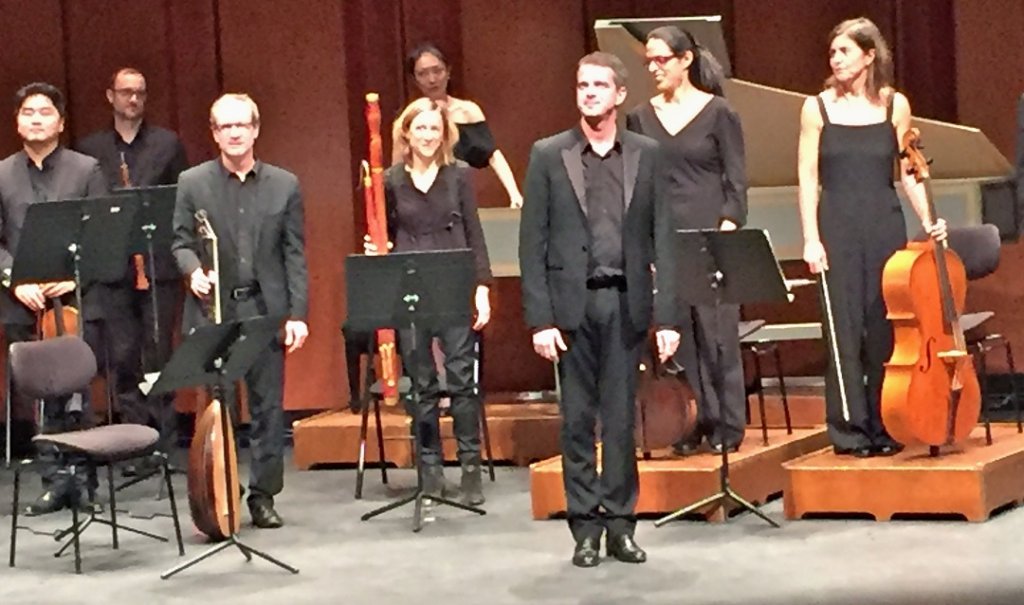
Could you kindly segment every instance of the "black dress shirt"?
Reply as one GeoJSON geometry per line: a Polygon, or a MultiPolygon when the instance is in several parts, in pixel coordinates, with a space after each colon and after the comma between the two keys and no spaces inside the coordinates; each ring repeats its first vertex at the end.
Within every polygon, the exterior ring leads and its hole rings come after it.
{"type": "Polygon", "coordinates": [[[617,139],[610,150],[603,156],[599,155],[588,142],[581,152],[586,193],[587,220],[592,242],[588,275],[592,278],[623,277],[623,266],[622,231],[625,207],[623,176],[624,171],[621,142],[617,139]]]}
{"type": "Polygon", "coordinates": [[[228,171],[221,161],[217,164],[221,167],[218,174],[224,193],[224,204],[228,215],[236,218],[230,224],[231,234],[226,234],[234,241],[237,263],[235,286],[250,286],[256,283],[253,261],[255,254],[255,243],[257,239],[259,227],[256,214],[253,210],[257,199],[261,162],[257,161],[242,181],[237,174],[228,171]]]}
{"type": "Polygon", "coordinates": [[[99,160],[104,175],[111,190],[125,187],[120,171],[122,156],[127,165],[131,186],[140,187],[175,184],[180,173],[189,167],[184,147],[177,136],[170,130],[150,125],[144,121],[132,142],[128,144],[113,127],[90,135],[78,142],[76,149],[99,160]]]}
{"type": "Polygon", "coordinates": [[[58,147],[43,159],[40,167],[30,158],[26,156],[30,181],[36,202],[44,202],[50,200],[54,190],[56,176],[55,175],[54,165],[58,160],[59,155],[64,151],[62,147],[58,147]]]}

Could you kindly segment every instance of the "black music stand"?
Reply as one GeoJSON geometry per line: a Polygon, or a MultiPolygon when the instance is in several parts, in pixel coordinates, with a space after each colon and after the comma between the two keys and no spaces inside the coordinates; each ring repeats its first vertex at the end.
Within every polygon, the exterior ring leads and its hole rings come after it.
{"type": "MultiPolygon", "coordinates": [[[[691,305],[712,305],[717,308],[722,304],[741,304],[759,302],[787,302],[788,293],[781,269],[775,257],[766,230],[746,229],[737,231],[697,230],[678,230],[675,236],[675,252],[678,259],[676,277],[680,303],[691,305]]],[[[720,488],[719,492],[654,521],[656,527],[711,505],[723,506],[723,513],[728,516],[724,506],[731,502],[752,513],[776,528],[778,524],[734,491],[730,485],[728,447],[721,443],[720,488]]],[[[724,437],[723,415],[719,409],[720,432],[724,437]]],[[[702,381],[699,387],[704,401],[703,385],[702,381]]],[[[698,331],[694,329],[694,337],[698,338],[698,331]]]]}
{"type": "MultiPolygon", "coordinates": [[[[168,393],[184,387],[210,385],[222,393],[229,384],[241,378],[277,335],[283,318],[263,316],[251,319],[231,321],[193,329],[173,354],[151,391],[155,394],[168,393]]],[[[237,547],[248,562],[255,555],[295,574],[299,573],[298,569],[242,542],[234,531],[235,521],[239,516],[232,497],[228,497],[228,525],[232,532],[227,539],[215,545],[199,555],[161,574],[161,579],[167,579],[232,546],[237,547]]],[[[223,434],[227,434],[231,425],[231,406],[222,401],[221,427],[223,434]]],[[[224,464],[224,477],[227,490],[237,489],[237,478],[232,476],[230,465],[224,464]]],[[[222,439],[224,460],[229,460],[230,448],[227,439],[222,439]]]]}
{"type": "MultiPolygon", "coordinates": [[[[408,329],[412,344],[409,352],[414,356],[418,329],[470,325],[472,321],[471,303],[475,284],[473,255],[468,249],[444,251],[399,253],[378,256],[350,255],[346,260],[346,282],[348,297],[348,324],[352,329],[369,331],[381,328],[408,329]]],[[[482,509],[444,498],[424,494],[420,450],[420,397],[415,378],[412,376],[410,392],[413,428],[413,447],[417,481],[415,493],[362,515],[361,519],[365,521],[410,503],[414,504],[413,531],[418,533],[422,528],[423,500],[453,507],[480,515],[487,514],[482,509]]]]}
{"type": "Polygon", "coordinates": [[[141,254],[145,256],[147,267],[151,282],[149,290],[153,315],[152,336],[155,348],[159,349],[160,339],[158,296],[155,284],[156,280],[155,250],[170,251],[173,235],[172,221],[177,187],[173,185],[126,189],[135,196],[137,206],[129,247],[129,254],[141,254]]]}
{"type": "MultiPolygon", "coordinates": [[[[12,267],[11,284],[54,282],[72,279],[75,283],[74,297],[80,313],[79,332],[81,337],[84,324],[83,301],[83,289],[93,283],[113,281],[123,276],[128,235],[135,210],[122,193],[109,196],[85,199],[73,199],[33,204],[28,207],[12,267]]],[[[112,417],[112,381],[107,379],[107,407],[108,419],[112,417]]],[[[6,458],[9,466],[10,454],[10,435],[8,435],[6,458]]],[[[104,355],[104,368],[109,376],[108,356],[104,355]]],[[[6,428],[10,432],[10,420],[6,428]]]]}

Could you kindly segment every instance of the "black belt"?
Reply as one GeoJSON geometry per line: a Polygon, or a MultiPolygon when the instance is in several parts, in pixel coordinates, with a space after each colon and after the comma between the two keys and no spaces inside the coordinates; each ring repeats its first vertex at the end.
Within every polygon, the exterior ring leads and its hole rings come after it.
{"type": "Polygon", "coordinates": [[[232,288],[230,291],[230,298],[236,301],[249,299],[259,294],[261,289],[257,283],[252,285],[244,286],[232,288]]]}
{"type": "Polygon", "coordinates": [[[587,290],[612,289],[616,289],[620,291],[627,291],[627,285],[625,276],[621,275],[616,275],[612,276],[598,276],[588,278],[586,282],[587,290]]]}

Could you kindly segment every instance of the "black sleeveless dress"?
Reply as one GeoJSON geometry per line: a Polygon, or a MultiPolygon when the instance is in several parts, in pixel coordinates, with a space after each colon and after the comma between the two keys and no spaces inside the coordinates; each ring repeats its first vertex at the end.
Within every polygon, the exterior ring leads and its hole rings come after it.
{"type": "Polygon", "coordinates": [[[847,398],[850,420],[844,421],[838,379],[830,353],[826,384],[826,412],[829,436],[835,448],[841,450],[876,448],[894,444],[881,423],[880,403],[884,366],[894,349],[892,325],[886,318],[886,309],[881,290],[884,265],[892,254],[906,245],[906,226],[900,202],[894,188],[894,168],[898,155],[898,146],[890,104],[885,122],[856,126],[832,124],[820,95],[817,99],[823,122],[819,151],[819,177],[822,189],[818,212],[819,230],[829,263],[827,278],[836,328],[836,339],[847,398]]]}

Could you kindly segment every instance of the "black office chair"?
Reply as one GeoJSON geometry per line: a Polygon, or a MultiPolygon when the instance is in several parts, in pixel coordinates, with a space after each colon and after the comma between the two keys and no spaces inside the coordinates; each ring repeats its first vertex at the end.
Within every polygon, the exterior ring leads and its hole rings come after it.
{"type": "MultiPolygon", "coordinates": [[[[93,507],[85,521],[79,522],[79,502],[71,502],[72,526],[53,534],[54,540],[67,540],[54,555],[60,557],[70,546],[74,547],[76,573],[81,573],[80,534],[93,523],[110,526],[112,533],[112,548],[119,549],[118,530],[124,530],[165,542],[167,538],[119,524],[117,520],[116,492],[113,479],[113,464],[148,457],[161,465],[167,488],[179,555],[184,555],[180,525],[166,455],[155,450],[160,434],[149,426],[135,424],[118,424],[58,433],[40,434],[33,438],[34,444],[56,448],[60,457],[76,461],[66,471],[74,478],[78,463],[87,468],[107,466],[110,519],[103,518],[93,507]]],[[[48,340],[12,344],[9,349],[7,368],[7,392],[20,394],[28,398],[42,400],[62,397],[87,390],[97,371],[96,359],[88,345],[79,337],[66,336],[48,340]]],[[[14,477],[9,566],[15,567],[17,530],[31,530],[30,526],[18,526],[21,472],[32,464],[34,460],[23,460],[14,465],[14,477]]]]}
{"type": "MultiPolygon", "coordinates": [[[[965,335],[967,346],[975,360],[982,394],[982,417],[986,431],[986,441],[990,446],[992,442],[990,421],[991,417],[989,406],[990,397],[987,364],[988,353],[1000,348],[1005,349],[1005,358],[1010,374],[1010,392],[1008,396],[1014,403],[1018,432],[1023,432],[1020,396],[1018,388],[1011,342],[1003,335],[998,333],[988,333],[983,325],[995,315],[993,311],[978,311],[960,315],[960,325],[965,335]]],[[[949,247],[962,259],[969,280],[975,280],[988,276],[996,270],[999,264],[1001,241],[999,231],[995,225],[984,224],[975,226],[952,228],[948,230],[949,247]]]]}

